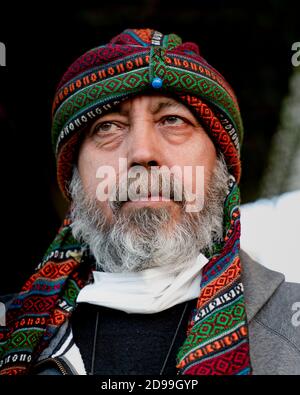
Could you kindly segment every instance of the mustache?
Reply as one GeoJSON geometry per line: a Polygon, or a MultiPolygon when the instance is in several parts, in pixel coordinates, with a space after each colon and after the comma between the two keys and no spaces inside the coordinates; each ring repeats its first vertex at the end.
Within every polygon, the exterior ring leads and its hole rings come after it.
{"type": "Polygon", "coordinates": [[[127,177],[123,180],[121,179],[116,184],[108,200],[109,205],[113,212],[118,212],[126,202],[145,198],[156,197],[164,198],[173,201],[184,209],[187,202],[183,183],[176,178],[174,174],[167,174],[159,171],[157,172],[143,172],[138,179],[132,179],[132,177],[127,177]]]}

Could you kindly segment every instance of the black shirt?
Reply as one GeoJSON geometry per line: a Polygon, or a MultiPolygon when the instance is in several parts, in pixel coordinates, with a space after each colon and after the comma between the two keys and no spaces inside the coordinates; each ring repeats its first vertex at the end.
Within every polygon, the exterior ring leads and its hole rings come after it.
{"type": "Polygon", "coordinates": [[[183,318],[166,364],[163,374],[177,375],[176,362],[176,356],[186,337],[187,324],[192,310],[196,307],[197,299],[179,304],[159,313],[151,314],[130,314],[117,310],[83,303],[79,304],[72,316],[72,328],[75,342],[80,350],[87,372],[90,374],[94,357],[94,374],[103,375],[137,375],[141,374],[150,375],[160,374],[182,315],[183,318]],[[98,313],[98,326],[96,330],[97,311],[98,313]],[[93,347],[95,340],[95,349],[93,354],[93,347]],[[187,307],[183,316],[184,309],[187,304],[187,307]]]}

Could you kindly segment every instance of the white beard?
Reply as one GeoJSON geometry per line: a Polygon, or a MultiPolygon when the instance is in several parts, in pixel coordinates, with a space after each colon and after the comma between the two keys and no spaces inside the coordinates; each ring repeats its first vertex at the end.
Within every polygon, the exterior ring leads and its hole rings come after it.
{"type": "Polygon", "coordinates": [[[175,202],[181,205],[181,218],[176,223],[167,208],[159,208],[143,207],[124,212],[120,208],[114,212],[114,223],[109,223],[96,198],[91,198],[84,190],[77,168],[74,168],[73,176],[69,189],[72,199],[71,219],[73,236],[87,245],[95,258],[98,270],[106,272],[134,272],[156,267],[172,267],[172,272],[176,273],[180,271],[188,261],[198,256],[200,252],[211,251],[214,241],[223,239],[223,211],[224,201],[228,191],[228,180],[229,174],[223,158],[218,158],[205,197],[204,207],[201,211],[189,213],[183,210],[184,202],[175,202]]]}

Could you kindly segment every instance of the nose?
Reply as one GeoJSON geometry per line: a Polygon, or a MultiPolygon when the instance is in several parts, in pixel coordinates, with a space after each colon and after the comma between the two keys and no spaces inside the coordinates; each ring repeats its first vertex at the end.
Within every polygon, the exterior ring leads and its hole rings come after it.
{"type": "Polygon", "coordinates": [[[161,162],[162,156],[160,151],[158,137],[155,131],[155,128],[151,121],[144,120],[140,120],[133,125],[132,126],[129,134],[128,145],[128,154],[127,159],[129,168],[139,165],[148,168],[152,166],[159,166],[161,162]]]}

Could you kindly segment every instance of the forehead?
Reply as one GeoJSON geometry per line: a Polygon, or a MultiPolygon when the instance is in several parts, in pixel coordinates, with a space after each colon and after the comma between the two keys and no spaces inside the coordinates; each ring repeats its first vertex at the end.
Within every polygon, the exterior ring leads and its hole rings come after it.
{"type": "Polygon", "coordinates": [[[152,113],[156,113],[166,108],[179,109],[189,111],[188,107],[174,98],[166,95],[160,94],[145,94],[141,95],[135,96],[129,99],[125,100],[116,106],[112,111],[115,112],[127,113],[133,110],[142,108],[147,110],[152,113]]]}

